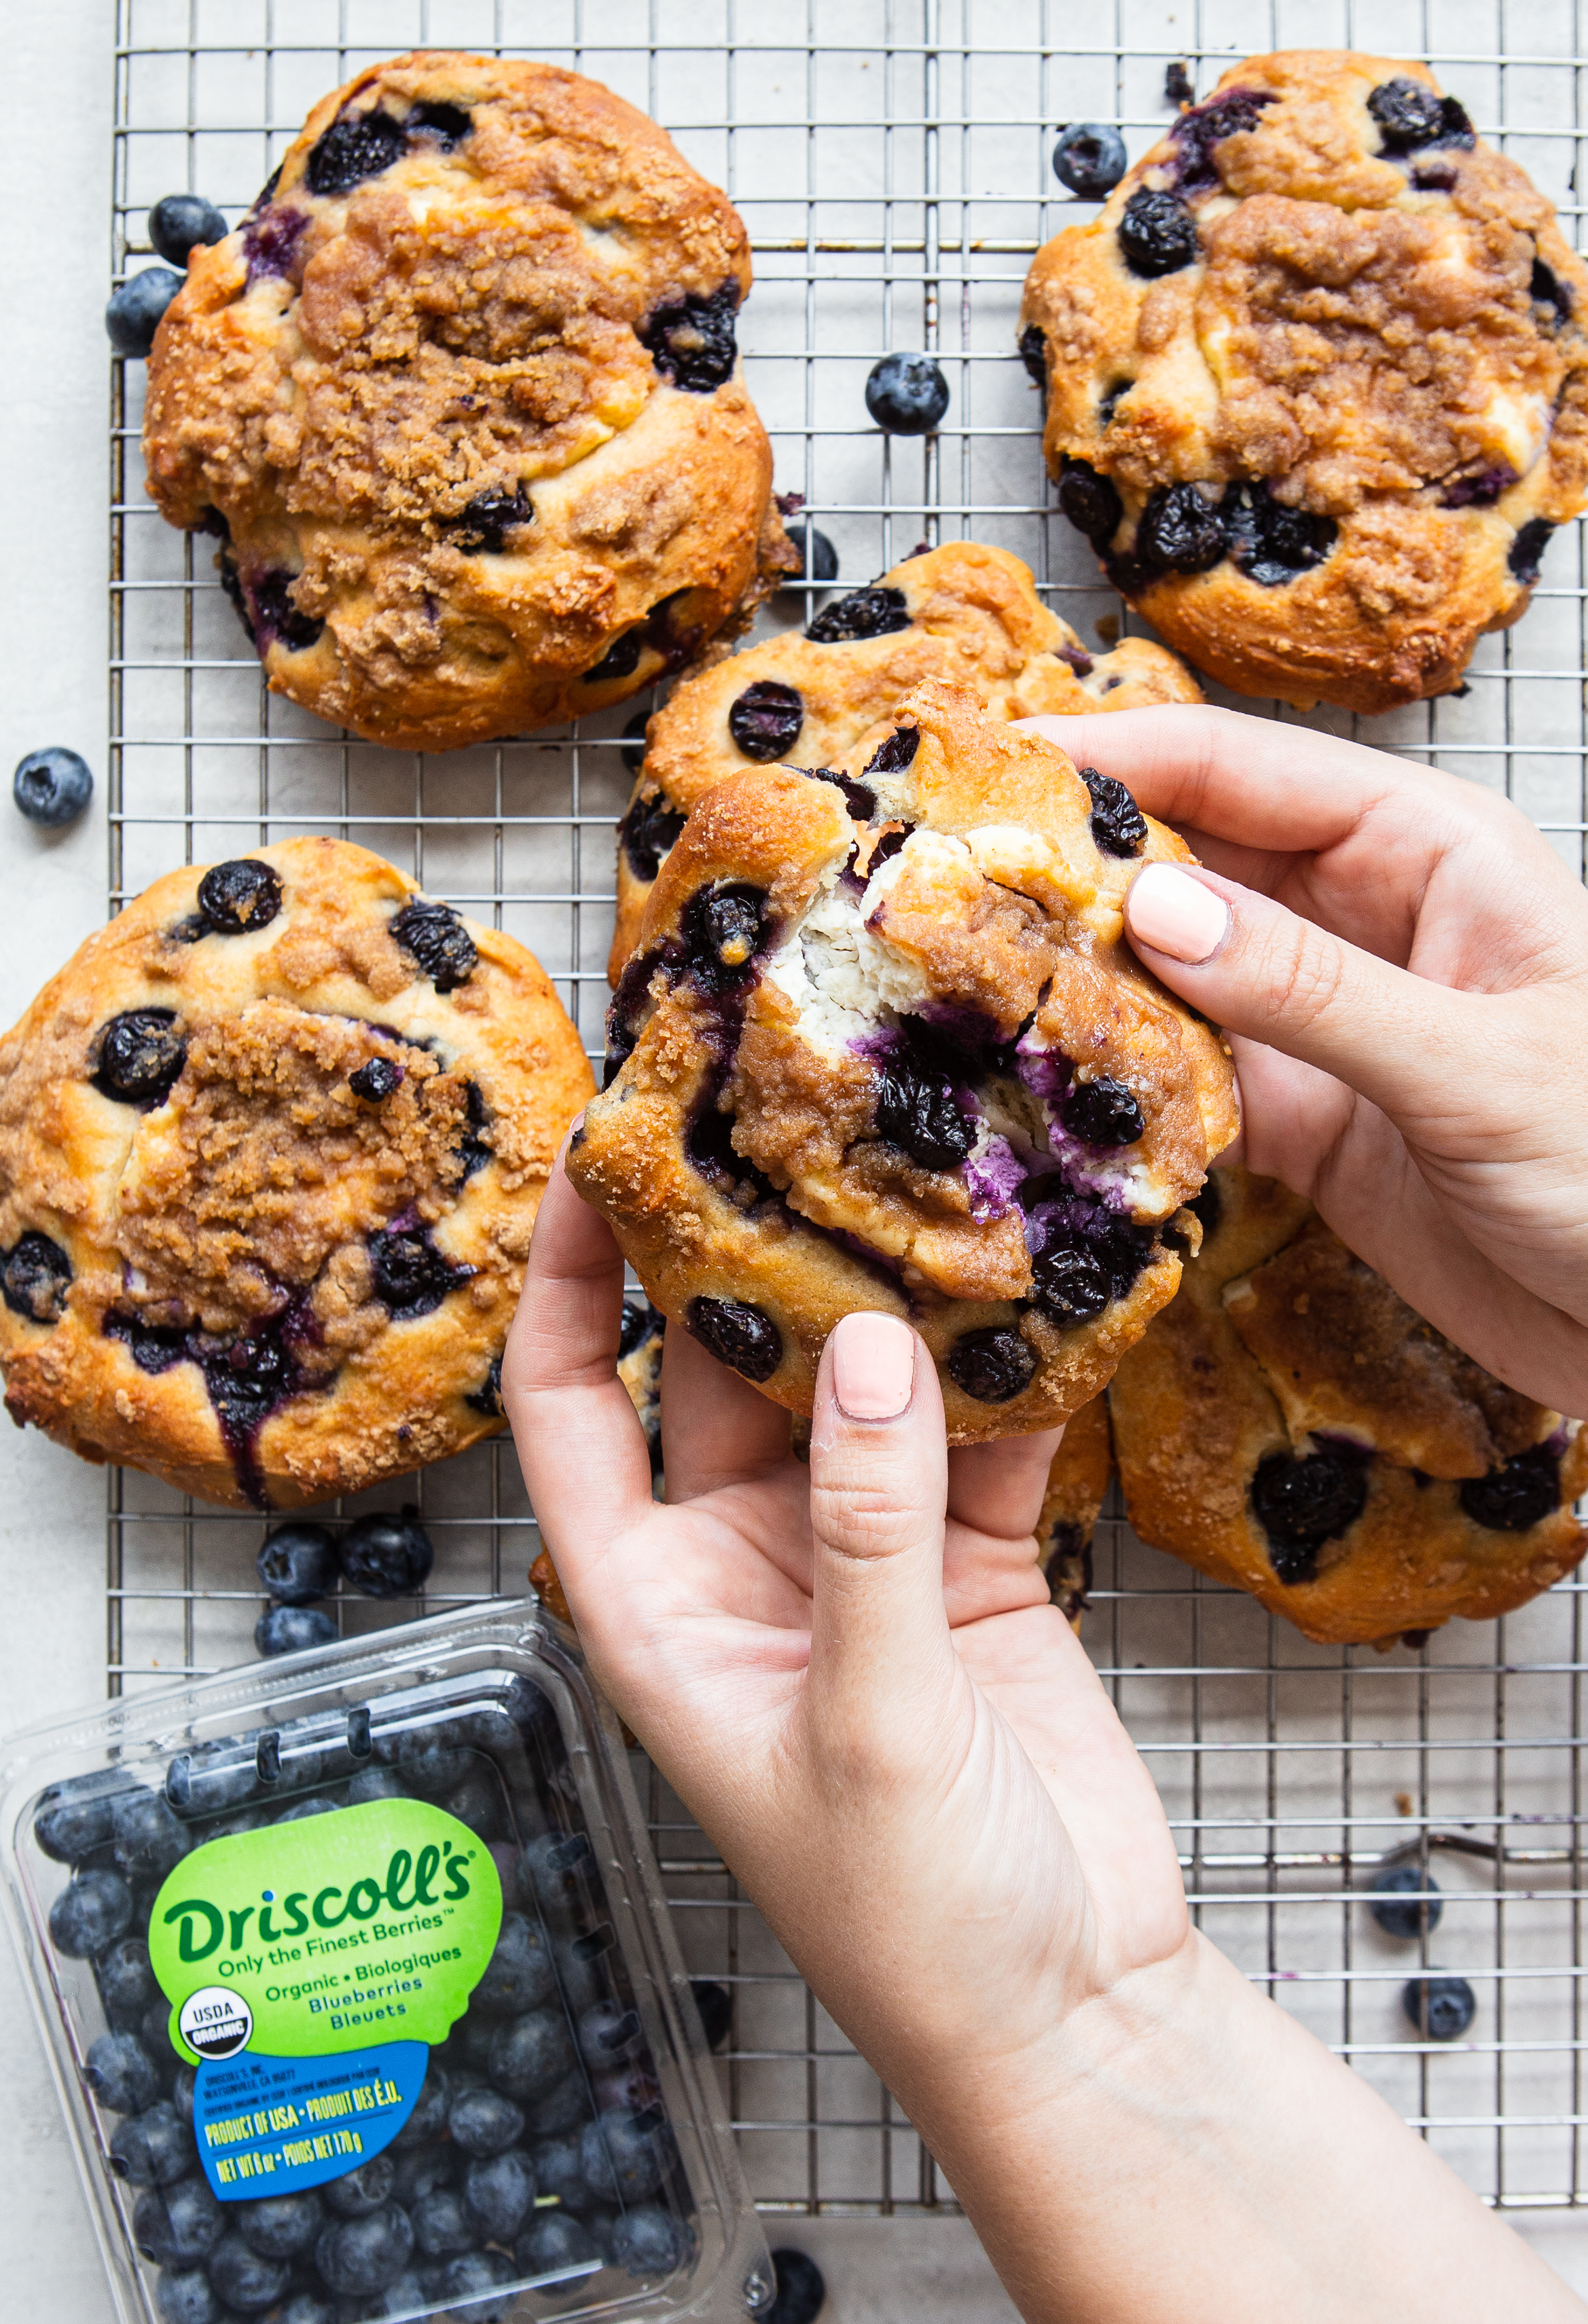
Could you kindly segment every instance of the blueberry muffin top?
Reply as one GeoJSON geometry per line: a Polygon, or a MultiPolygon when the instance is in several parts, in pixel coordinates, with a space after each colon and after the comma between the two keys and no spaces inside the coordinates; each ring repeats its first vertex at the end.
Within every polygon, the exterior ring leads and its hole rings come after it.
{"type": "Polygon", "coordinates": [[[1524,171],[1478,139],[1461,104],[1439,92],[1425,68],[1342,51],[1294,51],[1236,64],[1122,180],[1094,221],[1060,233],[1033,262],[1021,312],[1021,350],[1047,392],[1045,447],[1063,505],[1123,594],[1204,670],[1239,691],[1374,713],[1455,687],[1478,635],[1521,615],[1549,532],[1582,510],[1588,471],[1588,274],[1524,171]]]}
{"type": "Polygon", "coordinates": [[[1202,700],[1200,687],[1177,658],[1149,640],[1131,638],[1095,654],[1041,601],[1029,568],[1007,550],[960,541],[911,557],[871,585],[825,604],[806,630],[763,641],[685,680],[648,725],[644,761],[619,835],[616,925],[608,972],[614,984],[633,948],[655,872],[689,811],[716,782],[752,764],[821,765],[882,733],[900,698],[926,678],[972,687],[995,717],[1011,718],[1202,700]]]}
{"type": "Polygon", "coordinates": [[[81,947],[0,1046],[0,1346],[8,1409],[91,1459],[124,1461],[222,1504],[289,1507],[359,1488],[450,1452],[500,1425],[499,1366],[537,1208],[560,1137],[591,1084],[582,1047],[541,969],[516,940],[465,920],[375,855],[332,839],[300,839],[166,876],[81,947]]]}
{"type": "Polygon", "coordinates": [[[771,499],[771,449],[736,366],[735,313],[752,281],[747,237],[727,198],[688,166],[662,129],[596,82],[547,65],[433,51],[373,66],[319,104],[239,230],[191,254],[187,282],[164,315],[150,361],[144,438],[149,489],[171,523],[218,535],[220,574],[276,690],[374,741],[438,750],[540,725],[613,703],[687,660],[797,561],[771,499]]]}
{"type": "Polygon", "coordinates": [[[1195,1204],[1205,1230],[1200,1256],[1187,1263],[1179,1296],[1122,1360],[1108,1389],[1114,1446],[1131,1520],[1140,1537],[1251,1593],[1318,1641],[1370,1641],[1426,1632],[1454,1616],[1487,1619],[1521,1605],[1575,1565],[1588,1543],[1571,1506],[1588,1483],[1588,1438],[1576,1423],[1509,1388],[1443,1337],[1336,1238],[1299,1195],[1237,1167],[1216,1169],[1195,1204]]]}
{"type": "Polygon", "coordinates": [[[609,1016],[609,1087],[588,1109],[568,1164],[576,1185],[605,1213],[652,1302],[778,1402],[808,1414],[822,1343],[840,1314],[870,1306],[909,1316],[939,1361],[951,1439],[959,1443],[1048,1426],[1089,1399],[1178,1281],[1179,1260],[1162,1233],[1192,1194],[1238,1125],[1228,1053],[1217,1036],[1149,978],[1122,942],[1122,896],[1141,861],[1188,859],[1181,841],[1140,815],[1122,784],[1084,779],[1056,746],[991,719],[970,693],[928,680],[903,698],[885,734],[818,775],[773,767],[729,778],[701,800],[663,865],[609,1016]]]}

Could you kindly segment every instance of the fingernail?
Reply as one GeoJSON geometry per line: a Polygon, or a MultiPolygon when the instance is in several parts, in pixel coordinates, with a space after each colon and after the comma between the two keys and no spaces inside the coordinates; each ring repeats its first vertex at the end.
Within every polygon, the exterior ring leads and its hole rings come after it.
{"type": "Polygon", "coordinates": [[[886,1314],[868,1310],[843,1317],[832,1334],[834,1394],[840,1407],[850,1418],[881,1421],[900,1416],[908,1407],[913,1392],[914,1337],[907,1324],[886,1314]]]}
{"type": "Polygon", "coordinates": [[[1152,863],[1141,870],[1130,890],[1125,908],[1129,934],[1186,964],[1201,964],[1209,959],[1229,932],[1231,914],[1222,898],[1185,872],[1168,863],[1152,863]]]}

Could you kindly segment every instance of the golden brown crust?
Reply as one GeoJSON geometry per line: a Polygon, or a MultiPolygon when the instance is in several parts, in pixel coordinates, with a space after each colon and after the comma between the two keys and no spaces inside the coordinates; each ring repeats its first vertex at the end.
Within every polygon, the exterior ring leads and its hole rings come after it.
{"type": "Polygon", "coordinates": [[[1039,251],[1028,279],[1020,327],[1044,335],[1048,378],[1045,452],[1053,475],[1079,461],[1113,481],[1123,514],[1094,540],[1120,588],[1196,666],[1238,691],[1374,713],[1454,688],[1481,632],[1512,623],[1526,608],[1544,535],[1582,511],[1588,476],[1588,272],[1561,234],[1551,208],[1516,164],[1478,141],[1436,143],[1395,158],[1367,99],[1394,79],[1434,88],[1423,66],[1330,51],[1285,52],[1241,62],[1127,174],[1094,222],[1067,229],[1039,251]],[[1257,479],[1282,507],[1322,520],[1323,560],[1265,586],[1227,552],[1204,571],[1164,570],[1139,533],[1149,495],[1180,484],[1205,486],[1206,501],[1257,479]],[[1126,205],[1144,189],[1176,195],[1196,217],[1196,258],[1156,278],[1132,272],[1119,241],[1126,205]]]}
{"type": "Polygon", "coordinates": [[[754,762],[819,767],[847,758],[873,730],[882,731],[902,696],[928,678],[973,688],[995,717],[1010,719],[1202,700],[1201,689],[1177,658],[1146,639],[1127,639],[1112,650],[1094,655],[1039,596],[1029,568],[1006,550],[960,541],[913,557],[882,576],[872,590],[899,592],[909,626],[876,635],[823,641],[798,631],[762,641],[684,681],[648,724],[645,758],[617,848],[617,916],[608,972],[614,985],[635,945],[651,885],[656,814],[688,814],[713,785],[754,762]],[[735,705],[750,687],[770,683],[793,689],[799,697],[799,728],[770,760],[752,761],[737,744],[729,723],[735,705]]]}
{"type": "Polygon", "coordinates": [[[1570,1506],[1588,1484],[1588,1432],[1509,1390],[1437,1336],[1368,1268],[1347,1253],[1299,1196],[1237,1168],[1219,1168],[1210,1180],[1220,1212],[1198,1258],[1186,1266],[1180,1295],[1122,1360],[1108,1390],[1114,1445],[1130,1520],[1141,1538],[1249,1592],[1317,1641],[1373,1642],[1438,1627],[1453,1616],[1485,1620],[1521,1605],[1575,1565],[1588,1545],[1570,1506]],[[1250,1498],[1260,1463],[1273,1455],[1286,1461],[1320,1451],[1338,1456],[1366,1483],[1359,1516],[1316,1547],[1309,1572],[1287,1582],[1276,1566],[1306,1567],[1269,1540],[1250,1498]],[[1558,1462],[1559,1505],[1519,1532],[1482,1525],[1463,1503],[1461,1480],[1479,1479],[1536,1446],[1558,1462]]]}
{"type": "Polygon", "coordinates": [[[317,106],[247,222],[218,244],[193,252],[187,281],[162,319],[150,360],[144,439],[149,490],[174,525],[222,531],[222,575],[255,636],[272,688],[375,742],[438,751],[542,725],[617,702],[688,659],[797,564],[772,506],[771,447],[732,360],[732,307],[752,282],[747,237],[727,198],[688,166],[662,129],[596,82],[545,64],[428,51],[371,67],[317,106]],[[365,174],[334,166],[337,143],[379,140],[365,174]],[[701,356],[701,329],[716,334],[717,361],[701,356]],[[716,299],[722,309],[682,311],[679,301],[716,299]],[[664,340],[654,318],[679,310],[664,340]]]}
{"type": "Polygon", "coordinates": [[[614,1011],[622,1070],[590,1108],[568,1164],[577,1185],[605,1215],[654,1304],[695,1328],[697,1301],[750,1303],[777,1359],[756,1382],[773,1401],[808,1414],[822,1344],[841,1314],[873,1307],[909,1316],[939,1362],[952,1442],[1048,1427],[1088,1401],[1178,1281],[1179,1259],[1159,1237],[1238,1127],[1227,1052],[1215,1036],[1143,973],[1122,941],[1122,896],[1142,859],[1187,860],[1177,836],[1154,824],[1132,857],[1102,853],[1091,832],[1092,800],[1062,751],[991,719],[970,694],[928,680],[900,702],[880,752],[870,737],[838,770],[873,792],[872,820],[855,821],[838,784],[783,768],[743,773],[709,789],[661,868],[614,1011]],[[1072,1233],[1114,1255],[1102,1312],[1062,1327],[1033,1292],[1029,1242],[1069,1246],[1072,1233]],[[964,1134],[957,1160],[902,1146],[882,1117],[891,1077],[919,1074],[964,1134]],[[1135,1131],[1105,1150],[1059,1119],[1088,1081],[1135,1105],[1135,1131]],[[965,1388],[966,1334],[1001,1333],[1029,1381],[997,1401],[965,1388]],[[747,931],[720,973],[700,944],[706,909],[746,897],[747,931]]]}
{"type": "Polygon", "coordinates": [[[234,935],[217,931],[198,909],[202,865],[168,874],[84,945],[0,1045],[0,1244],[7,1291],[0,1327],[8,1410],[93,1460],[128,1462],[212,1502],[293,1507],[360,1488],[448,1454],[502,1425],[494,1382],[538,1206],[561,1135],[592,1084],[578,1038],[534,958],[504,933],[463,922],[476,957],[465,981],[441,992],[391,931],[416,885],[368,851],[331,839],[299,839],[253,852],[280,880],[280,909],[234,935]],[[107,1028],[135,1011],[164,1011],[183,1053],[165,1095],[134,1103],[104,1086],[107,1028]],[[47,1237],[71,1270],[55,1322],[34,1320],[26,1288],[27,1235],[47,1237]],[[429,1277],[401,1314],[390,1269],[406,1262],[429,1277]],[[374,1065],[384,1095],[361,1096],[349,1078],[374,1065]]]}
{"type": "Polygon", "coordinates": [[[1100,1395],[1075,1413],[1066,1424],[1063,1439],[1053,1459],[1037,1529],[1038,1552],[1052,1597],[1078,1632],[1092,1582],[1092,1543],[1098,1514],[1114,1471],[1106,1395],[1100,1395]]]}

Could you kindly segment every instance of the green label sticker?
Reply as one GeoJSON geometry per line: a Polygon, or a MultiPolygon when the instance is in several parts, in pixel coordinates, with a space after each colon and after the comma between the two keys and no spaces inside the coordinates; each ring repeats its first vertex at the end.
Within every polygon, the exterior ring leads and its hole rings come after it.
{"type": "Polygon", "coordinates": [[[194,2063],[227,2059],[244,2047],[278,2058],[322,2056],[396,2038],[439,2043],[463,2012],[494,1950],[502,1917],[502,1892],[495,1864],[475,1832],[439,1808],[413,1800],[384,1800],[207,1842],[183,1859],[162,1885],[151,1913],[148,1939],[152,1968],[172,2008],[170,2034],[179,2053],[194,2063]]]}

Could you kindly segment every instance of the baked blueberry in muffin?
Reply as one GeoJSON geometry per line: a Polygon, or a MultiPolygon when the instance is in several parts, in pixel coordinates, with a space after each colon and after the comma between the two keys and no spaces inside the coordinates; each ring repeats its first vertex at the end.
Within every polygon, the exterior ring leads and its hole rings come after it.
{"type": "Polygon", "coordinates": [[[779,1404],[808,1414],[820,1347],[839,1315],[876,1307],[910,1318],[937,1358],[954,1442],[1046,1427],[1087,1402],[1179,1280],[1179,1257],[1163,1234],[1237,1127],[1229,1056],[1216,1035],[1148,978],[1122,942],[1122,897],[1141,860],[1187,860],[1182,842],[1148,820],[1134,857],[1098,845],[1092,794],[1060,750],[992,718],[970,693],[929,679],[904,697],[883,730],[819,771],[754,767],[708,791],[665,859],[609,1015],[609,1088],[589,1107],[568,1162],[574,1183],[606,1216],[653,1304],[779,1404]]]}
{"type": "Polygon", "coordinates": [[[1508,1388],[1441,1336],[1331,1232],[1306,1202],[1276,1182],[1219,1167],[1196,1204],[1205,1233],[1199,1256],[1187,1260],[1179,1295],[1122,1361],[1107,1391],[1113,1442],[1130,1519],[1141,1538],[1252,1594],[1318,1641],[1390,1641],[1400,1632],[1425,1633],[1454,1616],[1484,1620],[1520,1606],[1576,1565],[1588,1544],[1572,1508],[1588,1484],[1588,1438],[1577,1423],[1508,1388]]]}
{"type": "Polygon", "coordinates": [[[152,346],[144,430],[149,489],[171,523],[218,536],[220,575],[273,687],[311,711],[381,742],[443,750],[603,708],[686,663],[797,564],[771,496],[771,450],[736,364],[735,318],[752,281],[748,244],[738,215],[649,119],[593,80],[540,63],[424,51],[371,67],[319,104],[240,228],[193,257],[152,346]]]}
{"type": "Polygon", "coordinates": [[[1098,1395],[1066,1421],[1063,1439],[1050,1466],[1047,1489],[1036,1529],[1038,1553],[1053,1600],[1078,1631],[1093,1581],[1093,1538],[1099,1512],[1113,1471],[1106,1395],[1098,1395]]]}
{"type": "Polygon", "coordinates": [[[162,878],[79,950],[0,1045],[0,1348],[8,1410],[91,1459],[126,1462],[213,1502],[287,1507],[358,1489],[444,1456],[501,1425],[500,1356],[521,1282],[535,1212],[560,1137],[591,1084],[583,1048],[537,962],[511,936],[467,922],[371,853],[332,839],[299,839],[162,878]]]}
{"type": "Polygon", "coordinates": [[[1345,51],[1290,51],[1239,63],[1128,172],[1094,220],[1067,228],[1039,252],[1027,281],[1019,345],[1046,394],[1045,450],[1061,505],[1121,590],[1196,667],[1238,691],[1374,714],[1455,687],[1479,635],[1520,617],[1551,530],[1580,512],[1588,480],[1588,274],[1521,168],[1479,140],[1461,104],[1439,92],[1425,68],[1345,51]]]}
{"type": "Polygon", "coordinates": [[[891,712],[909,688],[929,677],[973,687],[995,716],[1009,718],[1201,700],[1200,687],[1177,659],[1149,641],[1132,638],[1095,654],[1041,601],[1028,567],[1005,550],[961,541],[912,557],[871,586],[828,602],[806,631],[765,640],[684,681],[650,723],[643,766],[619,835],[617,923],[609,968],[614,983],[632,949],[657,866],[680,833],[686,815],[715,783],[752,765],[779,762],[815,769],[846,758],[870,733],[885,740],[891,712]]]}

